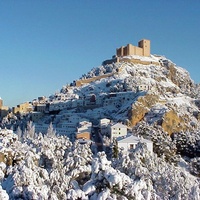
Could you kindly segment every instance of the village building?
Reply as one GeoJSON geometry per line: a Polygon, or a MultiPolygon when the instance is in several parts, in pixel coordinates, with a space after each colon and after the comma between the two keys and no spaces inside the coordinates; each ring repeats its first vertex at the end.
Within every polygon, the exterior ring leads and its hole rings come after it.
{"type": "Polygon", "coordinates": [[[135,149],[137,144],[140,143],[138,142],[145,143],[146,145],[148,150],[152,153],[153,153],[153,142],[149,140],[141,138],[131,135],[132,136],[122,137],[117,138],[117,142],[118,148],[123,149],[125,151],[127,151],[131,149],[135,149]]]}
{"type": "Polygon", "coordinates": [[[31,112],[31,120],[34,122],[38,122],[40,118],[41,119],[44,115],[44,113],[43,112],[39,112],[33,111],[35,112],[31,112]]]}
{"type": "Polygon", "coordinates": [[[38,133],[46,134],[49,126],[49,124],[43,123],[38,123],[34,124],[35,126],[35,132],[38,133]]]}
{"type": "Polygon", "coordinates": [[[104,118],[102,119],[100,119],[99,122],[99,126],[101,134],[104,135],[109,136],[110,134],[110,119],[104,118]]]}
{"type": "Polygon", "coordinates": [[[42,103],[43,104],[40,103],[35,106],[35,111],[43,113],[45,112],[47,107],[46,104],[42,103]]]}
{"type": "Polygon", "coordinates": [[[122,136],[126,136],[127,134],[127,126],[122,124],[123,123],[117,123],[115,124],[110,126],[110,130],[111,140],[115,138],[122,137],[122,136]]]}
{"type": "Polygon", "coordinates": [[[77,129],[77,123],[70,122],[66,121],[62,121],[55,125],[56,134],[60,135],[64,135],[70,138],[70,139],[74,139],[75,134],[77,129]]]}
{"type": "Polygon", "coordinates": [[[83,139],[90,140],[91,137],[92,123],[87,121],[83,121],[79,123],[79,127],[77,129],[76,138],[79,139],[83,139]]]}
{"type": "Polygon", "coordinates": [[[44,96],[40,96],[42,97],[38,97],[38,101],[40,104],[44,104],[47,100],[48,99],[44,96]]]}
{"type": "Polygon", "coordinates": [[[13,107],[13,113],[16,114],[21,114],[28,113],[32,111],[33,111],[33,107],[29,102],[25,102],[25,103],[20,104],[15,107],[13,107]]]}
{"type": "Polygon", "coordinates": [[[84,100],[84,104],[85,106],[96,105],[96,95],[94,94],[89,94],[91,95],[86,96],[84,100]]]}
{"type": "Polygon", "coordinates": [[[138,93],[140,91],[149,91],[151,89],[149,85],[145,84],[139,84],[141,85],[137,85],[137,89],[138,93]]]}

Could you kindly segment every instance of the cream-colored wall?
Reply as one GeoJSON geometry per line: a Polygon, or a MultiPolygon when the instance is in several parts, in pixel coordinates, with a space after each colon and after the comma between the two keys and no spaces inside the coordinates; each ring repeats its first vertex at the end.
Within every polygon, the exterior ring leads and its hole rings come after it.
{"type": "Polygon", "coordinates": [[[134,54],[135,53],[135,49],[133,45],[129,44],[127,46],[127,51],[125,56],[134,54]]]}
{"type": "Polygon", "coordinates": [[[144,56],[143,55],[143,49],[139,47],[136,47],[135,45],[135,51],[134,55],[144,56]]]}
{"type": "Polygon", "coordinates": [[[117,57],[118,56],[124,55],[123,49],[124,51],[124,46],[121,47],[116,50],[117,57]]]}
{"type": "Polygon", "coordinates": [[[112,140],[114,138],[125,136],[127,135],[127,128],[122,127],[118,128],[115,128],[111,127],[111,136],[112,140]]]}
{"type": "Polygon", "coordinates": [[[116,54],[118,57],[123,56],[133,55],[146,56],[150,56],[150,40],[142,39],[144,40],[139,41],[138,43],[138,47],[136,46],[131,45],[133,44],[127,44],[127,46],[123,47],[125,46],[119,47],[121,48],[116,49],[116,54]]]}
{"type": "Polygon", "coordinates": [[[139,41],[138,43],[138,47],[141,47],[143,50],[143,55],[146,56],[150,56],[150,40],[142,39],[144,40],[139,41]]]}
{"type": "Polygon", "coordinates": [[[81,133],[77,133],[76,138],[79,139],[86,139],[90,140],[90,133],[88,132],[85,132],[81,133]]]}
{"type": "Polygon", "coordinates": [[[16,105],[18,106],[13,108],[13,113],[15,114],[19,112],[20,113],[24,113],[32,111],[32,109],[29,103],[30,102],[26,102],[18,105],[16,105]]]}

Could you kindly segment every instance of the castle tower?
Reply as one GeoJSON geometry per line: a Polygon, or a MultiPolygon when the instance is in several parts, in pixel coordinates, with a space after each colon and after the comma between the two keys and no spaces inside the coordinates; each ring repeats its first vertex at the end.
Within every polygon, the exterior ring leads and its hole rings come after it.
{"type": "Polygon", "coordinates": [[[116,50],[116,54],[118,57],[123,56],[124,56],[124,47],[123,46],[117,49],[116,50]]]}
{"type": "Polygon", "coordinates": [[[138,47],[142,48],[143,50],[143,56],[148,56],[146,57],[150,56],[150,40],[142,39],[144,40],[139,41],[138,43],[138,47]]]}

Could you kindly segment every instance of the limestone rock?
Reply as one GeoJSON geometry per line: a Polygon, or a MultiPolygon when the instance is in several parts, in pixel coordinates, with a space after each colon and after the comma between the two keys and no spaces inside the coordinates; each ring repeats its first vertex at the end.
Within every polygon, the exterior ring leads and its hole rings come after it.
{"type": "Polygon", "coordinates": [[[183,130],[186,130],[187,128],[185,121],[183,118],[183,117],[177,115],[177,112],[176,114],[175,110],[171,110],[167,112],[166,112],[164,116],[163,115],[162,125],[161,125],[165,132],[166,132],[171,135],[171,134],[175,132],[179,132],[183,130]]]}
{"type": "Polygon", "coordinates": [[[136,103],[132,105],[132,107],[128,114],[129,120],[132,127],[134,126],[143,119],[145,115],[154,104],[159,101],[159,97],[157,95],[151,94],[146,94],[145,96],[139,97],[136,103]]]}

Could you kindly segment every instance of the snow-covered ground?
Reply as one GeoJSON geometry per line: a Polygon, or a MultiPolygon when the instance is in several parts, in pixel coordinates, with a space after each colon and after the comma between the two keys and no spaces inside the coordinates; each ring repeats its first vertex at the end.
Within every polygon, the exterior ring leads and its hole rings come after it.
{"type": "Polygon", "coordinates": [[[181,160],[179,166],[175,166],[165,162],[164,158],[158,158],[154,153],[153,155],[149,152],[144,144],[139,143],[136,148],[130,152],[120,152],[118,158],[113,158],[112,162],[108,160],[104,152],[100,152],[96,155],[92,154],[89,145],[81,145],[77,143],[72,144],[67,138],[55,136],[52,132],[48,132],[47,136],[36,135],[31,139],[29,134],[23,140],[23,142],[16,140],[16,135],[10,131],[0,130],[0,139],[1,155],[4,155],[4,160],[1,160],[0,169],[1,178],[0,193],[0,199],[5,200],[9,199],[13,200],[18,199],[41,199],[45,200],[50,199],[60,200],[63,199],[89,199],[93,200],[100,199],[104,200],[109,199],[135,199],[139,200],[154,199],[191,199],[198,200],[200,197],[200,182],[198,178],[190,174],[181,160]]]}

